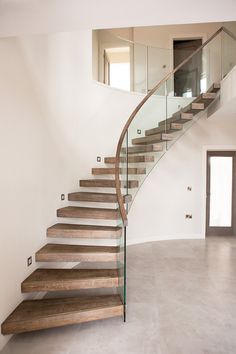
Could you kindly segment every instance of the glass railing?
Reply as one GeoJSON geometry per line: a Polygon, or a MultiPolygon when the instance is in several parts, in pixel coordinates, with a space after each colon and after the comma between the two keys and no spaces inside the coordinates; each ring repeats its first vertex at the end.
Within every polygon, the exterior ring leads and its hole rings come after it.
{"type": "Polygon", "coordinates": [[[93,78],[100,82],[114,87],[145,94],[165,75],[171,70],[172,61],[171,63],[171,50],[169,49],[153,47],[131,41],[114,35],[108,30],[104,31],[98,31],[94,43],[96,39],[96,45],[93,46],[93,66],[96,70],[94,68],[93,78]]]}
{"type": "MultiPolygon", "coordinates": [[[[236,64],[236,37],[225,29],[221,28],[207,41],[198,49],[158,83],[145,97],[136,108],[129,118],[123,130],[118,143],[116,155],[116,188],[121,216],[124,228],[123,245],[124,284],[126,284],[126,246],[126,237],[127,215],[132,203],[124,205],[122,195],[132,196],[133,201],[138,190],[150,172],[156,164],[181,136],[208,110],[214,111],[214,105],[216,105],[221,81],[236,64]]],[[[126,290],[125,285],[120,290],[125,303],[126,290]]]]}

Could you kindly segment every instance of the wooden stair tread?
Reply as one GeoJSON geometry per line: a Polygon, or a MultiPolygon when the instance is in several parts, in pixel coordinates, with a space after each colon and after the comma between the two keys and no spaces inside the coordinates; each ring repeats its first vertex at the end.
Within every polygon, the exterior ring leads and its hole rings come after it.
{"type": "Polygon", "coordinates": [[[118,273],[117,269],[47,269],[43,268],[41,269],[36,269],[28,278],[23,281],[21,285],[21,289],[23,293],[43,291],[54,291],[71,290],[88,289],[95,288],[114,287],[118,287],[118,273]]]}
{"type": "Polygon", "coordinates": [[[122,228],[117,226],[112,226],[90,225],[68,224],[64,223],[59,223],[52,226],[47,229],[47,237],[74,238],[106,238],[104,239],[110,238],[115,239],[120,237],[122,233],[122,228]]]}
{"type": "Polygon", "coordinates": [[[221,84],[219,83],[214,83],[208,90],[207,92],[213,92],[217,93],[220,89],[221,88],[221,84]]]}
{"type": "MultiPolygon", "coordinates": [[[[134,156],[128,156],[128,162],[131,163],[141,163],[154,162],[155,159],[154,156],[144,155],[136,155],[138,156],[132,155],[134,156]]],[[[116,160],[116,157],[105,157],[104,160],[105,163],[108,164],[115,164],[116,160]]],[[[127,162],[126,161],[126,157],[122,156],[120,159],[121,163],[127,162]]]]}
{"type": "Polygon", "coordinates": [[[170,133],[177,132],[183,129],[183,124],[178,123],[174,122],[173,123],[169,123],[165,122],[167,123],[159,126],[159,127],[152,129],[146,130],[145,132],[145,136],[150,136],[148,135],[156,134],[164,132],[170,133]],[[153,129],[155,131],[151,134],[149,133],[151,130],[151,133],[153,129]]]}
{"type": "Polygon", "coordinates": [[[162,133],[158,133],[150,136],[146,136],[138,138],[132,139],[132,143],[133,145],[144,144],[152,144],[160,142],[169,141],[173,140],[173,135],[169,134],[162,133]]]}
{"type": "MultiPolygon", "coordinates": [[[[104,188],[114,188],[116,187],[115,180],[113,179],[89,179],[87,180],[80,180],[80,187],[85,187],[104,188]]],[[[129,180],[128,183],[128,188],[137,188],[139,184],[140,183],[136,180],[129,180]]],[[[126,188],[127,181],[120,181],[120,184],[122,188],[126,188]]]]}
{"type": "MultiPolygon", "coordinates": [[[[92,174],[95,175],[105,175],[110,174],[114,175],[115,173],[115,168],[93,168],[92,170],[92,174]]],[[[146,174],[146,169],[144,168],[134,168],[130,167],[132,168],[128,168],[128,174],[132,174],[137,175],[142,174],[146,174]]],[[[120,174],[127,174],[127,169],[125,168],[120,168],[120,174]]]]}
{"type": "Polygon", "coordinates": [[[96,262],[103,261],[116,261],[120,249],[116,246],[97,246],[77,245],[55,244],[47,244],[40,249],[36,254],[36,261],[47,262],[76,262],[87,261],[85,262],[92,261],[96,262]]]}
{"type": "Polygon", "coordinates": [[[120,216],[119,209],[98,208],[82,207],[70,206],[66,206],[68,207],[61,208],[57,210],[57,216],[59,217],[74,218],[79,218],[98,219],[103,219],[116,220],[120,218],[120,216]]]}
{"type": "MultiPolygon", "coordinates": [[[[85,192],[75,192],[73,193],[69,193],[68,196],[68,200],[71,201],[85,201],[92,202],[111,203],[117,203],[117,196],[116,194],[108,193],[85,192]]],[[[130,195],[124,195],[123,198],[123,202],[126,203],[127,203],[131,202],[132,198],[132,196],[130,195]]]]}
{"type": "Polygon", "coordinates": [[[166,123],[168,124],[175,123],[184,124],[188,122],[193,119],[194,115],[193,113],[188,113],[180,111],[179,111],[175,113],[171,117],[165,120],[159,122],[159,127],[151,129],[150,129],[145,132],[147,135],[151,135],[156,133],[157,129],[166,125],[166,123]]]}
{"type": "MultiPolygon", "coordinates": [[[[146,153],[151,152],[160,152],[164,149],[163,148],[161,144],[154,144],[150,145],[134,146],[128,147],[128,154],[146,153]]],[[[127,150],[126,148],[122,148],[122,153],[125,154],[127,150]]]]}
{"type": "Polygon", "coordinates": [[[9,316],[2,324],[1,329],[2,334],[6,335],[7,334],[20,333],[43,329],[62,326],[72,324],[85,322],[119,316],[123,316],[123,306],[120,297],[117,295],[103,295],[105,296],[74,297],[34,300],[27,300],[22,302],[9,316]]]}
{"type": "Polygon", "coordinates": [[[160,127],[162,127],[166,125],[166,124],[175,123],[179,123],[184,124],[190,120],[192,120],[194,115],[203,110],[207,108],[212,101],[214,101],[217,96],[216,95],[220,88],[220,84],[216,83],[209,88],[209,90],[205,93],[203,93],[199,95],[195,100],[188,105],[180,110],[180,111],[175,112],[172,116],[166,120],[160,121],[159,123],[159,127],[147,130],[146,129],[145,135],[147,136],[155,134],[159,132],[160,132],[160,127]]]}

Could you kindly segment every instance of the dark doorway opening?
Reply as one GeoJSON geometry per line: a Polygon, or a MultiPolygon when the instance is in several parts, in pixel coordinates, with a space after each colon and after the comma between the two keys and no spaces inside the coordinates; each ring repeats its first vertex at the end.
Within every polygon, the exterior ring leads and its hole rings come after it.
{"type": "Polygon", "coordinates": [[[207,172],[206,205],[206,236],[231,236],[235,235],[236,227],[236,151],[211,151],[207,153],[207,172]]]}
{"type": "MultiPolygon", "coordinates": [[[[175,96],[186,97],[197,97],[200,93],[200,87],[202,68],[202,51],[200,50],[196,55],[179,69],[174,75],[174,92],[175,96]]],[[[190,55],[199,48],[202,44],[202,39],[192,39],[190,40],[174,40],[173,44],[174,62],[174,69],[180,64],[190,55]]]]}

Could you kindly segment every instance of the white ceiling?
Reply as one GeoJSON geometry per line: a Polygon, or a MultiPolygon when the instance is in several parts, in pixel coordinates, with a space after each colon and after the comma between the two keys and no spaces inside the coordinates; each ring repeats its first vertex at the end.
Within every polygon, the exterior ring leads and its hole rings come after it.
{"type": "Polygon", "coordinates": [[[14,35],[36,33],[48,33],[58,31],[69,31],[81,29],[88,29],[141,26],[154,25],[188,23],[213,22],[233,21],[236,20],[236,0],[200,0],[196,1],[186,0],[161,0],[86,0],[0,0],[0,36],[14,35]]]}

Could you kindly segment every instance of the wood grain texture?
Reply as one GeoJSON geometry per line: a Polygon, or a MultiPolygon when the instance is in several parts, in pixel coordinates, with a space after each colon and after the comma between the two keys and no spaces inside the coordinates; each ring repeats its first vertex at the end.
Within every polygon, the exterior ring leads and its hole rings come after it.
{"type": "Polygon", "coordinates": [[[205,107],[204,103],[197,102],[193,102],[191,105],[191,110],[188,110],[188,112],[191,112],[193,110],[204,110],[205,108],[205,107]]]}
{"type": "Polygon", "coordinates": [[[118,273],[116,269],[43,269],[36,269],[28,278],[23,281],[21,285],[21,289],[23,293],[35,292],[44,291],[58,291],[77,290],[82,289],[101,288],[118,287],[118,273]]]}
{"type": "MultiPolygon", "coordinates": [[[[171,117],[166,120],[164,120],[159,122],[159,126],[164,126],[167,124],[173,123],[177,123],[184,124],[193,119],[194,115],[193,113],[190,113],[178,111],[171,117]]],[[[155,128],[147,131],[150,132],[148,135],[154,134],[155,132],[155,128]]]]}
{"type": "Polygon", "coordinates": [[[111,295],[107,296],[81,297],[75,297],[35,300],[23,301],[10,315],[3,323],[1,327],[1,331],[4,335],[9,334],[20,333],[62,326],[108,318],[123,315],[123,306],[120,297],[117,295],[111,295]]]}
{"type": "Polygon", "coordinates": [[[208,91],[209,92],[215,92],[215,93],[219,91],[221,87],[221,84],[219,83],[214,83],[210,88],[208,91]]]}
{"type": "MultiPolygon", "coordinates": [[[[80,180],[80,187],[84,187],[105,188],[115,188],[115,180],[109,179],[91,179],[87,180],[80,180]]],[[[139,184],[138,181],[134,180],[129,180],[128,183],[128,187],[129,189],[133,188],[137,188],[139,184]]],[[[125,188],[126,186],[126,181],[119,181],[119,184],[121,188],[125,188]]],[[[122,195],[122,199],[123,201],[123,197],[122,195]]]]}
{"type": "MultiPolygon", "coordinates": [[[[117,196],[116,194],[108,193],[104,193],[86,192],[76,192],[72,193],[69,193],[68,196],[68,200],[71,201],[81,201],[92,202],[111,203],[117,203],[117,196]]],[[[124,195],[123,198],[124,203],[128,203],[131,202],[132,198],[132,196],[130,195],[124,195]]]]}
{"type": "Polygon", "coordinates": [[[151,129],[145,131],[145,136],[147,136],[164,132],[166,131],[168,133],[176,132],[182,130],[183,126],[183,124],[177,123],[173,122],[175,123],[167,123],[159,126],[159,127],[151,129]]]}
{"type": "Polygon", "coordinates": [[[214,92],[205,92],[207,93],[202,93],[201,97],[201,101],[204,100],[202,101],[207,100],[214,100],[216,97],[216,93],[214,92]]]}
{"type": "Polygon", "coordinates": [[[132,143],[133,145],[146,144],[153,144],[166,141],[170,141],[173,139],[173,135],[164,133],[159,133],[152,135],[138,138],[132,139],[132,143]]]}
{"type": "Polygon", "coordinates": [[[91,225],[83,225],[73,224],[59,223],[52,226],[47,229],[47,237],[58,238],[84,238],[88,239],[92,238],[97,239],[116,239],[121,237],[122,231],[122,227],[91,225]]]}
{"type": "Polygon", "coordinates": [[[36,254],[36,261],[39,262],[80,262],[84,261],[89,262],[108,262],[117,261],[119,251],[119,247],[109,246],[90,246],[58,244],[47,244],[39,250],[36,254]]]}
{"type": "MultiPolygon", "coordinates": [[[[148,163],[156,161],[154,156],[146,155],[139,155],[135,156],[136,155],[132,156],[128,156],[128,162],[131,163],[148,163]]],[[[116,157],[105,157],[104,162],[107,164],[115,164],[116,160],[116,157]]],[[[126,157],[120,157],[120,162],[123,163],[127,161],[126,157]]]]}
{"type": "MultiPolygon", "coordinates": [[[[92,168],[92,174],[95,175],[114,175],[115,173],[115,168],[92,168]]],[[[138,175],[142,174],[146,174],[146,169],[142,167],[138,168],[137,168],[133,167],[135,168],[128,168],[128,174],[138,175]]],[[[120,168],[120,174],[127,174],[127,169],[125,168],[120,168]]]]}
{"type": "MultiPolygon", "coordinates": [[[[161,152],[163,150],[163,146],[160,144],[151,144],[153,145],[136,146],[134,146],[128,147],[128,154],[146,153],[151,152],[161,152]]],[[[127,149],[126,148],[122,148],[122,153],[125,154],[127,149]]]]}
{"type": "Polygon", "coordinates": [[[119,209],[113,209],[97,208],[77,207],[73,206],[69,206],[67,207],[61,208],[57,210],[57,217],[74,218],[97,219],[117,220],[120,218],[119,209]]]}

